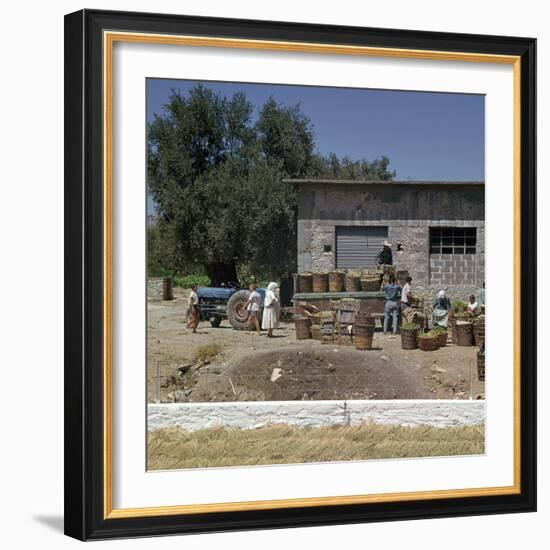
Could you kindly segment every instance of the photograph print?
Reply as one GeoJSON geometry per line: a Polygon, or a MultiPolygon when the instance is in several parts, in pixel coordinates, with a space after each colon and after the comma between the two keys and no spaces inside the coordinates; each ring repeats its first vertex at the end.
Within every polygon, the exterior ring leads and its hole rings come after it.
{"type": "Polygon", "coordinates": [[[147,78],[147,469],[155,470],[478,455],[485,454],[485,322],[487,307],[485,280],[485,97],[480,94],[470,94],[147,78]]]}

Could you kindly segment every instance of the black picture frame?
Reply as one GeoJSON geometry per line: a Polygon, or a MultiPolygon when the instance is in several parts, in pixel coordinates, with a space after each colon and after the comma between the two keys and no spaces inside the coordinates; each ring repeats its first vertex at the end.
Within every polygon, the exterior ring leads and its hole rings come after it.
{"type": "Polygon", "coordinates": [[[154,14],[85,10],[65,16],[65,534],[81,540],[305,526],[536,511],[536,295],[536,39],[525,38],[351,27],[154,14]],[[521,66],[521,158],[521,218],[520,237],[521,259],[521,341],[520,420],[521,490],[518,494],[308,507],[127,518],[104,518],[104,389],[103,370],[104,290],[103,267],[104,256],[103,165],[103,30],[312,43],[519,56],[521,66]]]}

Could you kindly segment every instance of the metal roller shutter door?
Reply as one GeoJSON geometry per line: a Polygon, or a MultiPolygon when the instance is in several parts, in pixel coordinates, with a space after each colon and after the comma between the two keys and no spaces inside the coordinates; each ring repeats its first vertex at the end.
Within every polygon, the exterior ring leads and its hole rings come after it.
{"type": "Polygon", "coordinates": [[[343,268],[352,269],[376,266],[378,255],[388,234],[388,228],[381,226],[374,226],[364,227],[352,226],[350,227],[336,227],[336,262],[337,268],[343,268]]]}

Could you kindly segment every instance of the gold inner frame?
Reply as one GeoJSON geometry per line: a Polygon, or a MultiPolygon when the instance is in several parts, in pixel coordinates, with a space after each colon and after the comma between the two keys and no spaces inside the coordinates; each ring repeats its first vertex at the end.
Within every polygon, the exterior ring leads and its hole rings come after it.
{"type": "Polygon", "coordinates": [[[520,384],[521,380],[520,345],[521,341],[520,324],[520,277],[521,255],[520,241],[521,141],[520,97],[521,65],[519,56],[388,48],[258,40],[104,31],[103,42],[104,96],[103,100],[104,116],[104,378],[104,519],[110,519],[220,512],[374,503],[519,494],[521,490],[520,434],[520,384]],[[171,45],[250,49],[293,52],[453,61],[506,64],[513,64],[514,127],[514,365],[514,484],[509,486],[375,494],[251,501],[117,509],[113,509],[112,413],[113,409],[112,376],[112,269],[113,155],[112,145],[113,125],[113,47],[116,42],[127,42],[171,45]]]}

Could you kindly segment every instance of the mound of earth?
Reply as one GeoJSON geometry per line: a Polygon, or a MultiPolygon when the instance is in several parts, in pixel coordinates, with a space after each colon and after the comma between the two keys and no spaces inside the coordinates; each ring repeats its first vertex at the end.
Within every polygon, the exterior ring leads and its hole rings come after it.
{"type": "Polygon", "coordinates": [[[419,369],[407,364],[397,364],[389,357],[376,352],[357,351],[353,348],[327,346],[327,348],[312,350],[287,349],[279,351],[259,352],[251,353],[233,365],[214,365],[202,368],[195,376],[187,399],[191,402],[301,400],[362,399],[415,399],[434,398],[427,387],[419,382],[419,369]]]}

